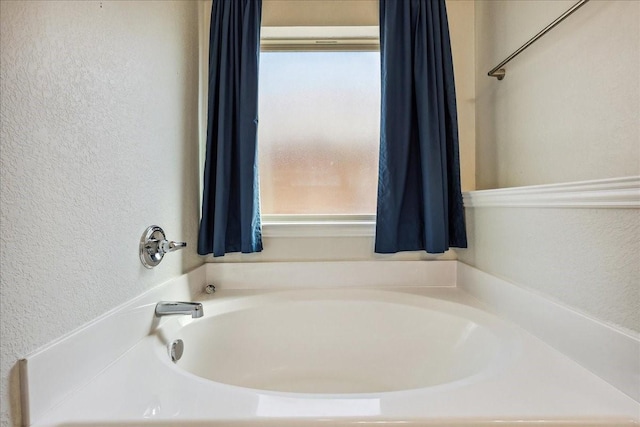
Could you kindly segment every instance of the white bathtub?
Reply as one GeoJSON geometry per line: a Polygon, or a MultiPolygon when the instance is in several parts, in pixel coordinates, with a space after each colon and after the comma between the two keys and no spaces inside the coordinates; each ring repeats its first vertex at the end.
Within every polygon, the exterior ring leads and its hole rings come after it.
{"type": "Polygon", "coordinates": [[[516,326],[486,311],[479,302],[455,287],[418,287],[393,289],[340,289],[287,291],[237,290],[219,291],[204,302],[204,317],[195,320],[185,316],[168,316],[153,324],[148,335],[90,382],[49,411],[35,426],[199,426],[371,426],[392,425],[449,427],[454,426],[634,426],[639,404],[516,326]],[[184,354],[178,362],[171,362],[167,346],[176,339],[184,340],[184,354]]]}
{"type": "MultiPolygon", "coordinates": [[[[205,317],[194,321],[183,318],[164,325],[162,335],[163,343],[181,339],[184,344],[184,355],[176,364],[177,368],[211,381],[259,390],[300,394],[304,396],[370,394],[426,388],[458,382],[471,382],[504,366],[517,355],[520,340],[513,330],[493,316],[469,306],[438,299],[389,291],[344,289],[278,292],[223,304],[205,303],[205,317]]],[[[165,361],[168,357],[163,344],[157,355],[165,361]]]]}

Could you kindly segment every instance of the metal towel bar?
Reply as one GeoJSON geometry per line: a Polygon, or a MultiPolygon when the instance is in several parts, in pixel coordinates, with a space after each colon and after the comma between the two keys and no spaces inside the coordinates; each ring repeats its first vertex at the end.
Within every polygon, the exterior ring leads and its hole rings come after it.
{"type": "Polygon", "coordinates": [[[590,0],[580,0],[560,16],[528,41],[504,60],[491,70],[488,72],[488,76],[495,77],[499,80],[503,79],[506,72],[503,67],[514,58],[523,51],[556,26],[565,19],[590,0]]]}

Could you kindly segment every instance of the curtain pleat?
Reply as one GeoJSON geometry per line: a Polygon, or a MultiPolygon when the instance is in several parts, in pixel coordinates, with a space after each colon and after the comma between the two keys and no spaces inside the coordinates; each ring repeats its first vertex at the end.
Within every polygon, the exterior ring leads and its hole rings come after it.
{"type": "Polygon", "coordinates": [[[451,247],[466,247],[467,243],[460,182],[457,120],[454,79],[448,25],[444,0],[380,0],[380,28],[382,89],[380,154],[375,251],[379,253],[394,253],[400,251],[424,250],[430,253],[443,253],[451,247]]]}
{"type": "Polygon", "coordinates": [[[262,250],[257,159],[258,97],[258,73],[260,46],[260,27],[262,0],[214,0],[212,5],[210,34],[208,116],[202,216],[198,241],[198,253],[202,255],[210,254],[221,256],[229,252],[257,252],[262,250]]]}

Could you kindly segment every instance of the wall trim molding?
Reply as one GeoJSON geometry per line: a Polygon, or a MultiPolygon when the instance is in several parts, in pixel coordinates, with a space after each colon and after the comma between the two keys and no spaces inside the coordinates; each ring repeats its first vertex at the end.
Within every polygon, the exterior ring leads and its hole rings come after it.
{"type": "Polygon", "coordinates": [[[554,184],[517,187],[465,192],[462,197],[466,208],[486,207],[524,207],[547,208],[601,208],[634,209],[640,208],[640,176],[626,177],[554,184]]]}

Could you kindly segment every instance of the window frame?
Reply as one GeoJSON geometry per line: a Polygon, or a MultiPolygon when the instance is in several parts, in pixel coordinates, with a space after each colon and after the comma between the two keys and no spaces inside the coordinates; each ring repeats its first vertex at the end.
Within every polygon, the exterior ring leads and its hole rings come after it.
{"type": "MultiPolygon", "coordinates": [[[[261,52],[298,52],[331,51],[375,52],[380,50],[378,26],[364,26],[360,27],[261,27],[261,52]]],[[[370,237],[375,235],[376,214],[342,214],[338,215],[322,214],[261,214],[263,237],[370,237]]]]}
{"type": "Polygon", "coordinates": [[[309,26],[305,27],[261,27],[261,52],[278,52],[295,51],[302,52],[325,51],[344,51],[367,52],[380,50],[379,35],[379,26],[347,27],[318,27],[309,26]]]}

